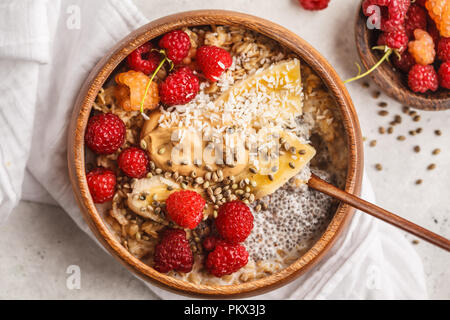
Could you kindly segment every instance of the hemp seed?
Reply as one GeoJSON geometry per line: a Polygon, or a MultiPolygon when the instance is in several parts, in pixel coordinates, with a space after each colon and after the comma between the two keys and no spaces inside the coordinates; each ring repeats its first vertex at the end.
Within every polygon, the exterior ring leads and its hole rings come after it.
{"type": "Polygon", "coordinates": [[[432,152],[433,155],[437,155],[440,154],[441,150],[442,149],[436,148],[438,149],[434,149],[432,152]]]}

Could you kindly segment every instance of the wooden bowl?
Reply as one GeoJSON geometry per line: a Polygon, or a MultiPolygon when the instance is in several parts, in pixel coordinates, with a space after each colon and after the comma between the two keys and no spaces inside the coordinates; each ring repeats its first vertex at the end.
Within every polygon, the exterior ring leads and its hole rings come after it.
{"type": "MultiPolygon", "coordinates": [[[[387,62],[383,62],[377,69],[370,74],[375,83],[389,96],[395,99],[406,106],[429,111],[437,111],[450,109],[450,90],[439,88],[436,92],[416,93],[409,89],[406,75],[394,69],[391,63],[387,62]]],[[[368,19],[363,13],[360,5],[356,17],[355,32],[356,42],[358,53],[363,65],[368,70],[382,58],[383,54],[380,50],[372,50],[372,46],[376,46],[377,36],[378,32],[373,30],[369,30],[366,25],[368,19]]]]}
{"type": "Polygon", "coordinates": [[[97,238],[108,251],[131,271],[144,280],[181,294],[220,297],[239,296],[241,297],[263,292],[280,286],[292,280],[310,268],[321,259],[332,246],[348,222],[354,210],[346,205],[340,205],[328,227],[322,236],[309,251],[287,268],[277,273],[258,280],[237,285],[219,286],[199,285],[173,278],[158,272],[130,254],[116,239],[92,201],[86,181],[85,168],[85,150],[84,137],[86,125],[96,96],[103,84],[123,59],[136,48],[146,42],[169,31],[187,26],[216,25],[238,26],[256,31],[277,41],[294,52],[321,77],[335,98],[343,120],[348,142],[348,171],[345,190],[358,195],[361,187],[363,160],[362,138],[358,120],[350,97],[343,83],[335,71],[321,55],[306,42],[290,31],[269,21],[244,14],[229,11],[203,10],[180,13],[165,17],[152,22],[135,31],[118,43],[94,68],[82,87],[75,104],[68,135],[68,160],[69,172],[76,199],[87,223],[97,238]]]}

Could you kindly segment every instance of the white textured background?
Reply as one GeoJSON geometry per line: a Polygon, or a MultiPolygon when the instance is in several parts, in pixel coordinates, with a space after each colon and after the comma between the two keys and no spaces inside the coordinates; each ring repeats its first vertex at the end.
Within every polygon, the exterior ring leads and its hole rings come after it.
{"type": "MultiPolygon", "coordinates": [[[[363,134],[367,139],[365,151],[365,166],[375,190],[379,205],[449,238],[450,233],[450,112],[420,112],[421,122],[414,122],[401,113],[401,105],[383,95],[374,100],[372,93],[378,89],[369,81],[370,89],[363,88],[360,83],[351,83],[348,87],[360,118],[363,134]],[[392,135],[378,135],[378,126],[387,126],[395,114],[402,114],[403,120],[392,135]],[[376,106],[381,100],[388,103],[389,116],[381,117],[376,114],[381,108],[376,106]],[[423,127],[423,133],[414,137],[408,136],[408,131],[418,127],[423,127]],[[434,148],[442,148],[442,153],[437,156],[430,155],[434,148]],[[373,168],[375,163],[381,163],[384,169],[380,173],[373,168]],[[437,167],[434,171],[426,171],[429,163],[436,163],[437,167]],[[415,145],[421,145],[422,153],[416,154],[412,150],[415,145]],[[368,147],[368,141],[377,139],[377,147],[368,147]],[[400,133],[408,138],[402,142],[395,140],[400,133]],[[439,128],[444,134],[437,138],[433,132],[439,128]],[[423,184],[417,187],[414,182],[421,177],[423,184]]],[[[0,298],[63,298],[81,299],[85,298],[110,299],[126,298],[135,299],[149,299],[154,297],[145,287],[112,258],[107,255],[80,230],[60,208],[25,202],[21,202],[5,225],[0,226],[0,298]],[[67,290],[66,285],[66,268],[70,265],[79,265],[82,271],[81,290],[67,290]]],[[[350,78],[356,71],[354,64],[358,59],[354,42],[353,25],[359,0],[332,0],[328,10],[313,13],[302,10],[295,0],[134,0],[150,21],[168,14],[195,9],[229,9],[257,15],[280,24],[295,32],[309,42],[327,58],[343,78],[350,78]]],[[[450,254],[419,240],[416,248],[424,262],[430,298],[450,300],[450,254]]],[[[413,237],[406,235],[412,241],[413,237]]]]}

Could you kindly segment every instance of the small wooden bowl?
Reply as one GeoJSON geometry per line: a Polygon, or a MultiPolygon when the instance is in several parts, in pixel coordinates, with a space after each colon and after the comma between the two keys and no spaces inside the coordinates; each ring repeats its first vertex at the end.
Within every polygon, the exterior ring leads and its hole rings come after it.
{"type": "Polygon", "coordinates": [[[86,125],[96,96],[104,83],[121,61],[131,52],[144,43],[171,30],[189,26],[218,25],[238,26],[256,31],[277,41],[297,54],[303,61],[311,66],[323,80],[335,98],[343,120],[348,142],[348,171],[345,190],[351,193],[359,194],[361,187],[363,160],[362,138],[358,120],[350,97],[343,83],[335,71],[321,55],[306,42],[290,31],[269,21],[236,12],[215,10],[202,10],[181,13],[165,17],[152,22],[133,32],[114,47],[94,68],[82,87],[75,104],[68,135],[68,162],[70,178],[78,204],[85,219],[92,231],[105,248],[131,271],[146,281],[181,294],[220,297],[239,296],[241,297],[261,293],[280,286],[292,280],[310,268],[321,259],[332,246],[348,222],[354,210],[346,205],[340,205],[328,227],[322,236],[308,252],[287,268],[275,274],[262,279],[237,285],[219,286],[199,285],[179,280],[158,272],[130,254],[116,239],[92,201],[86,181],[85,168],[85,148],[84,137],[86,125]]]}
{"type": "MultiPolygon", "coordinates": [[[[423,94],[414,92],[408,88],[406,75],[400,72],[395,70],[391,63],[387,62],[383,62],[377,69],[370,74],[375,83],[389,96],[407,106],[423,110],[432,111],[437,111],[450,109],[450,90],[440,88],[435,92],[429,91],[423,94]]],[[[366,25],[368,18],[364,15],[360,5],[358,11],[356,19],[355,32],[357,49],[361,60],[365,68],[369,69],[377,63],[383,56],[382,52],[377,50],[372,50],[372,47],[376,46],[377,36],[378,31],[369,30],[366,25]]]]}

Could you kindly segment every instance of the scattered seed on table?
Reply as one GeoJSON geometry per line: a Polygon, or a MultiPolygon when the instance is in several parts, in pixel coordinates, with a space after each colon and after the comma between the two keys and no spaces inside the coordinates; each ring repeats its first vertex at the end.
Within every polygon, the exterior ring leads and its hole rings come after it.
{"type": "Polygon", "coordinates": [[[413,117],[418,114],[417,113],[416,111],[415,111],[409,111],[408,115],[409,114],[412,118],[413,117]]]}
{"type": "Polygon", "coordinates": [[[409,107],[407,106],[403,106],[402,108],[402,112],[406,114],[410,113],[409,112],[409,107]]]}
{"type": "Polygon", "coordinates": [[[419,134],[421,133],[423,129],[420,127],[416,129],[416,133],[419,134]]]}
{"type": "Polygon", "coordinates": [[[419,242],[418,240],[412,240],[412,244],[416,245],[420,243],[419,242]]]}
{"type": "Polygon", "coordinates": [[[377,113],[381,116],[386,116],[390,113],[389,112],[385,110],[382,110],[377,113]]]}
{"type": "Polygon", "coordinates": [[[387,107],[388,104],[385,102],[381,102],[377,104],[379,105],[378,106],[383,108],[387,107]]]}
{"type": "Polygon", "coordinates": [[[419,147],[418,145],[414,147],[414,152],[419,153],[421,150],[420,145],[419,147]]]}
{"type": "Polygon", "coordinates": [[[397,137],[397,140],[402,141],[406,140],[406,137],[402,135],[401,135],[397,137]]]}
{"type": "Polygon", "coordinates": [[[394,129],[392,126],[387,129],[388,134],[392,134],[394,130],[394,129]]]}
{"type": "Polygon", "coordinates": [[[379,91],[374,91],[372,95],[373,98],[375,99],[379,98],[379,97],[381,94],[381,92],[379,91]]]}
{"type": "Polygon", "coordinates": [[[416,131],[412,130],[410,130],[409,133],[411,136],[415,136],[416,135],[416,131]]]}
{"type": "Polygon", "coordinates": [[[421,116],[420,115],[416,115],[413,117],[413,121],[417,122],[421,120],[421,116]]]}
{"type": "Polygon", "coordinates": [[[435,130],[435,135],[439,136],[443,135],[442,134],[441,130],[435,130]]]}
{"type": "Polygon", "coordinates": [[[381,164],[377,163],[375,166],[376,170],[381,171],[383,168],[381,164]]]}
{"type": "Polygon", "coordinates": [[[422,184],[423,180],[421,179],[417,179],[419,180],[416,180],[415,184],[418,185],[422,184]]]}
{"type": "Polygon", "coordinates": [[[438,149],[434,149],[432,152],[433,155],[437,155],[440,154],[441,150],[442,149],[436,148],[438,149]]]}
{"type": "Polygon", "coordinates": [[[427,167],[427,170],[432,170],[436,168],[436,164],[433,163],[431,164],[427,167]]]}
{"type": "Polygon", "coordinates": [[[370,86],[371,85],[367,82],[363,82],[362,85],[364,88],[369,88],[370,86]]]}
{"type": "Polygon", "coordinates": [[[371,146],[369,147],[373,147],[376,146],[377,142],[377,140],[372,140],[373,141],[370,141],[369,145],[371,146]]]}
{"type": "Polygon", "coordinates": [[[402,122],[402,117],[401,116],[397,114],[396,116],[395,114],[394,121],[399,124],[402,122]]]}
{"type": "Polygon", "coordinates": [[[380,134],[384,134],[386,131],[387,130],[383,127],[379,127],[378,131],[379,131],[380,134]]]}

